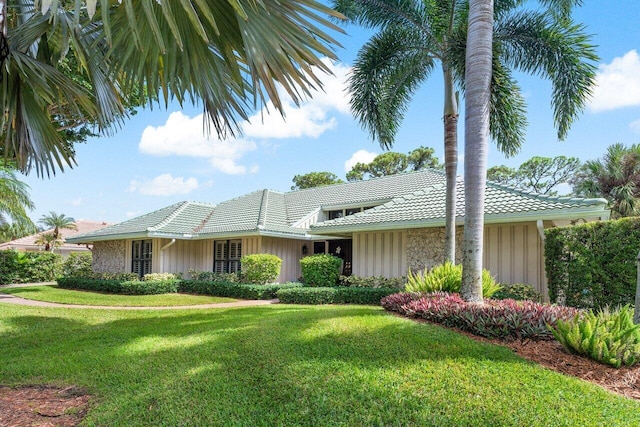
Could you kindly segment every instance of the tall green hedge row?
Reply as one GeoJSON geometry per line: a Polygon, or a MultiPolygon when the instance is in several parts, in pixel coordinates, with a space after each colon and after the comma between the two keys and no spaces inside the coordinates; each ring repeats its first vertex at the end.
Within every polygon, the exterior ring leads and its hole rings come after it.
{"type": "Polygon", "coordinates": [[[2,250],[0,253],[0,284],[43,282],[55,280],[55,278],[61,274],[62,268],[62,256],[51,252],[24,252],[13,250],[2,250]]]}
{"type": "Polygon", "coordinates": [[[608,306],[634,304],[637,275],[636,261],[640,247],[640,218],[626,218],[620,220],[588,223],[575,226],[550,229],[545,231],[545,259],[549,293],[552,302],[559,302],[573,307],[598,309],[608,306]]]}

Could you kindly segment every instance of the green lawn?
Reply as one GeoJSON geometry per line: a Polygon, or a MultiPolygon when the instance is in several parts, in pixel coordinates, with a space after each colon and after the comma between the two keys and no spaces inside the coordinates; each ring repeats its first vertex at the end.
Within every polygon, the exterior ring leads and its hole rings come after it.
{"type": "Polygon", "coordinates": [[[198,295],[177,294],[147,295],[134,296],[126,295],[103,294],[93,292],[70,290],[59,288],[55,285],[47,285],[43,286],[36,286],[9,288],[1,288],[0,292],[14,295],[27,299],[66,304],[104,306],[123,306],[127,307],[144,306],[152,307],[169,306],[178,306],[233,302],[238,300],[229,298],[198,295]]]}
{"type": "Polygon", "coordinates": [[[543,369],[518,357],[506,348],[477,342],[443,328],[388,315],[378,307],[338,306],[293,306],[281,305],[234,309],[138,311],[46,309],[0,304],[0,382],[5,385],[32,384],[80,385],[96,396],[85,425],[116,426],[272,426],[276,425],[333,426],[640,426],[640,403],[611,394],[591,384],[543,369]]]}

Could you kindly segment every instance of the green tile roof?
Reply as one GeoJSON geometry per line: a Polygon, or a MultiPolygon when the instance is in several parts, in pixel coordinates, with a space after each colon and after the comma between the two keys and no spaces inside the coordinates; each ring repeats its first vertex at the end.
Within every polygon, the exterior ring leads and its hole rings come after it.
{"type": "MultiPolygon", "coordinates": [[[[426,226],[444,226],[446,187],[442,184],[401,196],[385,204],[369,210],[342,218],[321,222],[311,226],[311,233],[349,232],[371,230],[379,228],[402,228],[419,224],[426,226]]],[[[573,218],[586,214],[608,217],[607,203],[606,199],[589,199],[540,195],[527,192],[516,188],[488,182],[485,193],[485,222],[510,222],[537,219],[558,219],[569,216],[573,218]]],[[[464,203],[465,194],[463,179],[458,179],[456,188],[457,192],[456,206],[457,222],[462,222],[465,208],[464,203]]]]}
{"type": "MultiPolygon", "coordinates": [[[[74,243],[88,243],[93,241],[148,237],[162,237],[186,239],[202,239],[249,235],[276,235],[284,237],[301,238],[313,234],[326,234],[375,229],[388,227],[437,226],[444,224],[445,176],[441,171],[429,170],[284,193],[270,190],[259,190],[215,205],[191,202],[182,202],[115,225],[68,239],[74,243]],[[339,219],[317,223],[308,230],[294,225],[322,209],[326,210],[367,205],[380,205],[375,208],[339,219]]],[[[487,221],[515,221],[527,218],[546,219],[597,213],[606,217],[606,201],[602,199],[580,199],[534,195],[514,188],[488,183],[486,192],[485,211],[487,221]]],[[[457,212],[460,219],[464,210],[464,187],[460,179],[458,185],[457,212]]]]}

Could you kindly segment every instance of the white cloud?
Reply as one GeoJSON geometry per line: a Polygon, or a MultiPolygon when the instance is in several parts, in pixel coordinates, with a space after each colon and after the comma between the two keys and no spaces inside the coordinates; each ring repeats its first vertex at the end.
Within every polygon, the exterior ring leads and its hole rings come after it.
{"type": "Polygon", "coordinates": [[[165,124],[157,127],[149,126],[144,130],[138,147],[142,153],[157,156],[170,156],[170,155],[208,159],[213,167],[225,173],[232,174],[241,174],[247,172],[247,167],[237,163],[245,154],[258,148],[254,142],[242,139],[221,140],[212,135],[208,137],[204,134],[203,121],[203,114],[190,118],[179,111],[170,114],[165,124]]]}
{"type": "Polygon", "coordinates": [[[296,106],[289,95],[280,86],[279,91],[285,115],[284,119],[270,100],[262,110],[250,117],[250,121],[242,123],[244,138],[220,140],[216,135],[205,136],[202,113],[194,117],[189,117],[180,112],[173,112],[163,126],[149,126],[144,130],[139,143],[139,149],[142,153],[157,156],[179,156],[208,159],[213,168],[227,174],[238,174],[255,173],[258,169],[258,165],[243,165],[241,161],[246,154],[257,149],[257,144],[249,138],[265,140],[280,138],[317,137],[337,126],[336,114],[350,115],[346,81],[349,67],[339,64],[332,64],[327,58],[325,62],[334,75],[328,75],[319,71],[315,74],[321,79],[323,89],[314,92],[312,97],[301,102],[300,106],[296,106]]]}
{"type": "Polygon", "coordinates": [[[250,117],[249,122],[243,125],[243,130],[246,136],[265,139],[272,138],[318,137],[328,130],[334,129],[337,125],[337,119],[330,113],[337,112],[344,115],[350,115],[349,99],[346,82],[349,68],[341,64],[334,64],[325,59],[325,62],[334,75],[327,75],[318,70],[316,74],[322,82],[322,89],[312,93],[312,97],[301,102],[300,106],[296,106],[289,95],[279,87],[279,91],[285,115],[284,119],[276,109],[271,101],[261,111],[250,117]]]}
{"type": "Polygon", "coordinates": [[[611,110],[626,107],[640,105],[640,57],[636,50],[631,50],[621,57],[617,57],[609,64],[603,64],[599,66],[599,70],[596,77],[597,85],[594,91],[590,107],[595,112],[611,110]]]}
{"type": "Polygon", "coordinates": [[[171,174],[162,174],[150,180],[146,179],[142,181],[132,180],[130,183],[128,191],[146,195],[158,195],[162,196],[188,194],[198,188],[198,180],[192,177],[186,179],[182,177],[178,177],[174,178],[171,174]]]}
{"type": "Polygon", "coordinates": [[[640,134],[640,119],[638,119],[629,124],[629,126],[634,133],[640,134]]]}
{"type": "Polygon", "coordinates": [[[127,211],[125,215],[126,215],[127,218],[133,218],[138,216],[143,212],[139,211],[127,211]]]}
{"type": "Polygon", "coordinates": [[[84,201],[83,201],[82,197],[79,197],[70,201],[71,206],[77,207],[82,205],[84,201]]]}
{"type": "Polygon", "coordinates": [[[364,163],[366,164],[372,162],[373,160],[378,154],[374,152],[370,152],[366,150],[362,149],[354,153],[344,164],[344,171],[349,172],[356,163],[364,163]]]}

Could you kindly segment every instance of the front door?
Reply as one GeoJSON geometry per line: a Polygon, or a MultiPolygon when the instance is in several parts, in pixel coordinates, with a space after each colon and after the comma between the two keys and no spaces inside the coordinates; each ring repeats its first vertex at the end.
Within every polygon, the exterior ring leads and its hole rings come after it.
{"type": "Polygon", "coordinates": [[[342,274],[349,277],[352,273],[352,241],[349,239],[344,239],[342,240],[332,240],[328,241],[328,253],[335,256],[340,257],[343,261],[343,265],[342,274]]]}

